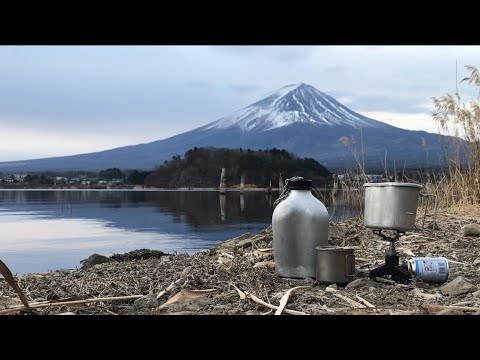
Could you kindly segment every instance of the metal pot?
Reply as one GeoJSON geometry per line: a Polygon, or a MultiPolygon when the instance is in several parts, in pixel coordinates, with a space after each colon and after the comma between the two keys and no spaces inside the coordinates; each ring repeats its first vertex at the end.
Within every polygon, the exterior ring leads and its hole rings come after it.
{"type": "Polygon", "coordinates": [[[415,226],[415,221],[419,197],[422,186],[418,184],[393,182],[385,183],[368,183],[364,184],[365,190],[364,226],[371,228],[396,230],[402,232],[413,230],[415,226]]]}
{"type": "Polygon", "coordinates": [[[345,284],[351,282],[355,276],[355,261],[354,250],[353,248],[329,246],[320,246],[316,248],[317,252],[316,271],[316,279],[321,282],[330,284],[334,283],[341,284],[345,284]]]}

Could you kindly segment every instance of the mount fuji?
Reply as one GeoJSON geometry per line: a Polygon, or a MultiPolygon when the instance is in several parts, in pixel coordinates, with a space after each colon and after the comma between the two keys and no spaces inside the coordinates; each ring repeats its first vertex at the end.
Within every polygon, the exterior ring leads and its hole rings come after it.
{"type": "Polygon", "coordinates": [[[23,171],[56,170],[98,170],[113,167],[124,169],[151,169],[176,155],[182,155],[191,148],[208,146],[215,147],[263,149],[274,147],[292,152],[301,157],[312,157],[331,169],[354,166],[352,151],[356,149],[360,155],[362,141],[365,149],[365,166],[370,169],[382,169],[386,157],[388,165],[396,163],[397,169],[402,167],[413,168],[439,165],[441,161],[440,137],[436,134],[420,131],[412,131],[398,128],[364,116],[351,110],[330,96],[309,85],[302,83],[283,87],[269,96],[229,115],[199,128],[162,140],[149,143],[122,147],[104,151],[70,156],[0,163],[0,171],[16,172],[23,171]],[[355,140],[347,146],[339,140],[346,137],[355,140]]]}

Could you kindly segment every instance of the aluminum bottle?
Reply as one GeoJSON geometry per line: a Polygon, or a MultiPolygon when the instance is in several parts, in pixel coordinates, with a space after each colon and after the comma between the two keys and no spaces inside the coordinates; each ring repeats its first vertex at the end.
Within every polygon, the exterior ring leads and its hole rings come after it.
{"type": "Polygon", "coordinates": [[[311,194],[312,184],[311,180],[297,179],[289,181],[287,186],[290,191],[288,197],[279,203],[275,209],[272,216],[273,242],[276,272],[280,277],[301,278],[309,277],[316,278],[316,246],[328,246],[329,217],[326,206],[311,194]]]}

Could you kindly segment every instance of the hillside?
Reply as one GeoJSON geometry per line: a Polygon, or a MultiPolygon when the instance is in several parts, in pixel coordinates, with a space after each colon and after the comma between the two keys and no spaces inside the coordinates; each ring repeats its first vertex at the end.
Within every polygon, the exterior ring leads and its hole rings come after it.
{"type": "Polygon", "coordinates": [[[294,176],[303,176],[312,180],[318,186],[325,183],[332,173],[312,158],[299,158],[284,150],[273,149],[264,151],[260,150],[254,151],[250,149],[194,148],[186,152],[184,158],[177,156],[166,162],[145,179],[145,185],[152,187],[219,187],[221,169],[226,168],[226,186],[233,186],[238,185],[243,174],[245,183],[261,187],[267,187],[272,180],[272,186],[277,188],[280,172],[284,179],[294,176]]]}

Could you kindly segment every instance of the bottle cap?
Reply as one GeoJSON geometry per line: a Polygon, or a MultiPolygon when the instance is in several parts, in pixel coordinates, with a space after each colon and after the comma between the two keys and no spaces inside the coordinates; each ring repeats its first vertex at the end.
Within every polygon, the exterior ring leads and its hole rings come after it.
{"type": "Polygon", "coordinates": [[[311,190],[312,188],[312,182],[311,180],[303,179],[293,179],[295,180],[290,180],[288,183],[288,188],[292,190],[311,190]]]}

